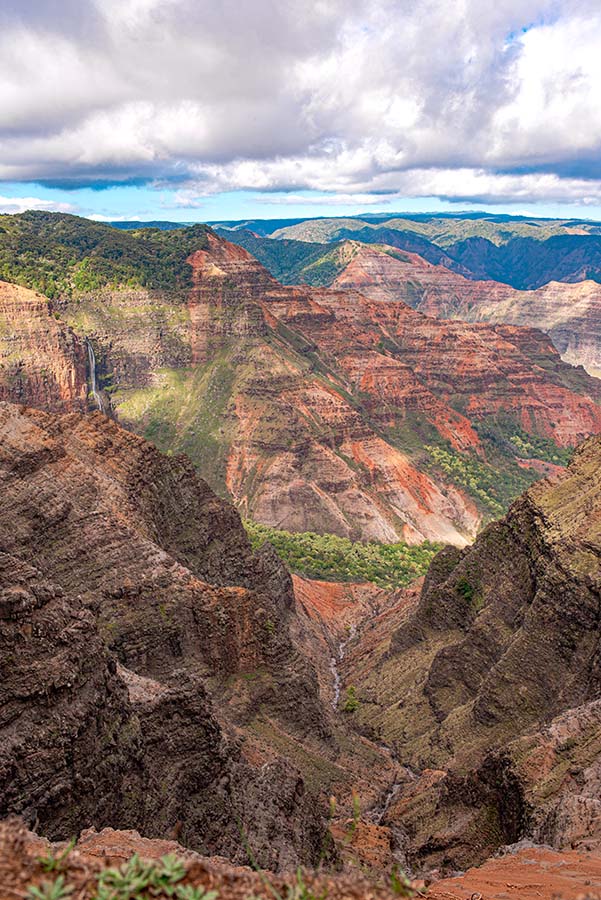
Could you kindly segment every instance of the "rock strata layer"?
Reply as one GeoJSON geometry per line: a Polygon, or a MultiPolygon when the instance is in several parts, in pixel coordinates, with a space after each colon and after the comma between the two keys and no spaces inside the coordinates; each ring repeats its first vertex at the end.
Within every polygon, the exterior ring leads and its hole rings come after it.
{"type": "MultiPolygon", "coordinates": [[[[375,264],[401,265],[391,256],[369,248],[350,254],[344,290],[281,286],[246,250],[204,231],[187,261],[191,287],[173,292],[124,285],[56,297],[51,316],[47,302],[25,289],[6,286],[3,293],[23,298],[6,312],[12,323],[0,332],[0,352],[13,361],[0,372],[0,395],[17,402],[72,411],[86,402],[86,340],[93,353],[98,398],[91,401],[165,450],[184,451],[215,490],[232,498],[243,516],[293,531],[331,532],[351,539],[419,542],[425,539],[463,545],[475,536],[483,521],[506,507],[507,499],[528,483],[545,462],[536,455],[548,447],[547,457],[601,430],[600,383],[562,361],[549,339],[535,329],[434,319],[389,296],[365,297],[375,264]],[[523,446],[535,440],[525,461],[511,439],[523,446]],[[40,317],[37,328],[29,328],[33,308],[40,317]],[[53,351],[44,328],[55,338],[53,351]],[[22,335],[15,344],[6,335],[22,335]]],[[[442,269],[422,262],[426,272],[442,269]]]]}

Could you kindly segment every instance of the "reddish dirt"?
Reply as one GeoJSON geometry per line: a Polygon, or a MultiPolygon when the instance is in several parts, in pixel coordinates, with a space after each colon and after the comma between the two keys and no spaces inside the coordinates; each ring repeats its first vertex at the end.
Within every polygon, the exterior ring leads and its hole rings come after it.
{"type": "Polygon", "coordinates": [[[366,613],[388,599],[388,593],[370,582],[360,583],[348,583],[313,580],[293,575],[294,592],[297,599],[303,606],[310,618],[327,626],[330,631],[342,633],[347,625],[352,625],[364,617],[366,613]]]}
{"type": "Polygon", "coordinates": [[[513,855],[487,861],[482,867],[470,869],[461,877],[442,880],[432,887],[428,895],[429,900],[501,900],[587,900],[601,898],[601,852],[555,851],[538,848],[522,850],[513,855]]]}
{"type": "MultiPolygon", "coordinates": [[[[281,877],[268,872],[256,872],[247,867],[235,866],[220,858],[206,858],[185,849],[173,841],[155,841],[142,838],[137,832],[106,829],[99,833],[92,830],[84,832],[77,845],[68,855],[60,872],[72,890],[69,900],[93,900],[96,896],[97,873],[105,866],[119,866],[135,853],[148,860],[155,860],[168,853],[177,855],[186,863],[186,876],[183,883],[218,891],[220,900],[247,900],[251,897],[272,899],[278,896],[300,896],[296,872],[281,877]]],[[[53,845],[33,834],[17,821],[0,822],[0,900],[25,900],[29,887],[55,881],[58,873],[46,874],[40,864],[38,857],[59,854],[65,847],[64,843],[53,845]]],[[[393,900],[395,895],[384,885],[376,885],[357,874],[333,875],[304,873],[302,881],[316,896],[336,900],[393,900]]],[[[156,899],[163,900],[164,894],[156,899]]]]}

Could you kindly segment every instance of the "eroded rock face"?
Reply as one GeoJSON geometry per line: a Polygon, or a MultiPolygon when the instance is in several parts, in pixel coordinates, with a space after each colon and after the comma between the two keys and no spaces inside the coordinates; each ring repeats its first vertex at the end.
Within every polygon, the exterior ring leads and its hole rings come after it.
{"type": "Polygon", "coordinates": [[[465,866],[488,856],[496,847],[528,835],[560,847],[601,837],[597,795],[600,752],[599,700],[601,693],[598,610],[601,599],[601,440],[593,437],[578,450],[568,470],[530,488],[513,506],[505,519],[488,527],[468,550],[446,549],[433,561],[416,608],[392,635],[385,653],[372,671],[361,669],[361,647],[348,660],[347,678],[359,679],[362,707],[358,719],[396,747],[400,759],[414,770],[389,809],[389,818],[407,829],[409,853],[419,862],[465,866]]]}
{"type": "Polygon", "coordinates": [[[332,285],[340,288],[358,290],[373,299],[391,302],[402,301],[431,317],[512,324],[541,329],[549,335],[564,360],[574,365],[583,365],[593,376],[601,372],[601,286],[595,281],[579,281],[573,284],[551,281],[533,290],[517,290],[498,281],[480,281],[466,278],[442,264],[434,265],[414,253],[357,245],[357,251],[332,285]]]}
{"type": "Polygon", "coordinates": [[[53,316],[49,299],[30,290],[0,281],[0,399],[53,410],[85,410],[87,405],[87,354],[82,340],[70,329],[53,316]]]}
{"type": "MultiPolygon", "coordinates": [[[[355,291],[283,287],[243,249],[203,231],[201,248],[190,255],[192,289],[173,293],[125,288],[59,298],[54,304],[62,320],[94,345],[97,380],[104,407],[131,429],[145,434],[165,450],[185,451],[215,490],[232,498],[243,515],[294,531],[330,532],[354,539],[419,542],[425,538],[463,546],[476,534],[488,510],[467,480],[454,478],[434,462],[427,446],[445,447],[457,457],[487,464],[487,452],[476,426],[499,423],[506,444],[514,429],[569,447],[601,428],[599,383],[562,362],[548,339],[533,329],[442,321],[419,314],[404,302],[372,300],[355,291]]],[[[363,250],[351,254],[347,274],[355,272],[358,288],[365,289],[356,270],[363,250]]],[[[508,444],[512,478],[523,475],[508,444]]]]}
{"type": "Polygon", "coordinates": [[[1,646],[0,805],[3,814],[16,811],[53,838],[65,838],[87,826],[135,827],[152,837],[167,836],[175,829],[190,847],[245,862],[248,856],[239,832],[241,824],[258,859],[273,868],[318,859],[324,836],[319,810],[296,769],[277,759],[268,770],[258,771],[244,760],[233,734],[259,706],[299,737],[307,733],[328,739],[329,727],[321,707],[315,670],[291,640],[288,622],[293,601],[290,577],[272,555],[253,556],[236,512],[197,478],[186,460],[169,459],[101,414],[56,416],[1,403],[0,408],[0,638],[1,646]],[[236,695],[237,680],[252,673],[243,702],[236,695]],[[219,719],[201,679],[205,679],[221,702],[219,719]]]}
{"type": "Polygon", "coordinates": [[[120,820],[118,794],[126,772],[138,769],[143,751],[139,724],[130,713],[126,687],[116,673],[116,664],[100,639],[93,616],[38,569],[9,553],[0,554],[0,605],[2,688],[0,743],[0,805],[4,814],[12,810],[56,836],[69,834],[83,822],[120,820]]]}
{"type": "Polygon", "coordinates": [[[236,372],[221,430],[229,446],[226,474],[227,489],[243,510],[258,520],[294,530],[312,529],[381,540],[430,538],[459,543],[476,529],[480,516],[460,490],[435,481],[388,437],[417,417],[459,452],[483,453],[473,423],[498,415],[510,416],[523,427],[568,446],[601,427],[596,383],[562,365],[550,342],[537,332],[508,327],[470,326],[434,321],[411,310],[405,303],[373,303],[355,292],[281,287],[241,248],[209,236],[209,248],[191,258],[199,288],[193,308],[205,304],[204,318],[195,312],[199,344],[209,346],[211,323],[217,321],[219,345],[223,349],[223,325],[237,309],[241,317],[238,333],[256,336],[247,340],[245,353],[230,350],[229,359],[236,372]],[[256,340],[258,326],[249,325],[248,302],[257,301],[273,338],[256,340]]]}

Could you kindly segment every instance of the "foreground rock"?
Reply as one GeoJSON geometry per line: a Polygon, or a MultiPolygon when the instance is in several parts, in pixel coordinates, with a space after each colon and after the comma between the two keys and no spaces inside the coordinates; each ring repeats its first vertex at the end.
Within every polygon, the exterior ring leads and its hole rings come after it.
{"type": "Polygon", "coordinates": [[[165,457],[103,416],[55,416],[0,403],[0,710],[0,814],[17,812],[52,838],[66,838],[87,826],[136,827],[152,837],[177,832],[188,846],[247,862],[242,829],[261,863],[273,868],[317,860],[323,852],[326,834],[315,799],[309,798],[299,771],[276,756],[259,770],[244,759],[236,733],[259,706],[300,739],[307,733],[328,740],[329,726],[321,705],[315,671],[293,642],[288,627],[294,601],[290,578],[275,556],[253,554],[236,513],[195,476],[189,462],[165,457]],[[205,686],[221,701],[219,719],[205,686]]]}
{"type": "MultiPolygon", "coordinates": [[[[108,828],[99,833],[92,830],[84,833],[59,870],[67,885],[71,886],[79,900],[96,900],[97,875],[109,866],[121,866],[137,853],[143,860],[156,861],[168,854],[178,857],[185,865],[185,875],[178,884],[218,892],[219,900],[246,900],[250,897],[269,898],[276,896],[300,897],[305,896],[327,897],[333,900],[368,900],[391,900],[396,895],[384,884],[377,885],[358,875],[331,876],[306,872],[279,876],[269,872],[258,872],[246,867],[234,867],[224,859],[203,857],[187,850],[174,841],[145,839],[134,831],[118,831],[108,828]]],[[[0,822],[0,900],[25,897],[27,888],[57,879],[57,873],[47,874],[40,865],[39,858],[60,854],[65,848],[64,844],[52,845],[30,832],[17,821],[0,822]]],[[[164,898],[173,894],[162,893],[156,896],[164,898]]]]}
{"type": "Polygon", "coordinates": [[[568,850],[560,853],[546,848],[522,849],[498,859],[489,860],[482,867],[471,869],[460,877],[444,880],[435,884],[428,893],[430,900],[515,900],[596,900],[601,896],[601,853],[568,850]]]}
{"type": "MultiPolygon", "coordinates": [[[[160,864],[161,857],[173,855],[183,862],[186,872],[180,884],[218,891],[220,900],[246,900],[250,896],[272,898],[276,890],[280,896],[298,896],[303,889],[316,897],[387,900],[400,894],[392,890],[388,879],[367,880],[356,872],[336,876],[306,872],[286,875],[280,876],[243,867],[234,867],[223,859],[202,857],[172,840],[150,840],[133,831],[120,831],[108,828],[99,832],[92,830],[83,833],[74,848],[69,852],[59,872],[82,900],[95,899],[94,884],[99,873],[107,867],[123,866],[136,853],[144,860],[160,864]]],[[[429,900],[577,900],[594,900],[601,897],[601,856],[598,852],[567,851],[560,853],[545,848],[520,849],[498,859],[493,859],[459,877],[435,882],[425,893],[429,900]]],[[[44,873],[39,859],[60,856],[66,848],[64,843],[53,845],[29,831],[18,820],[0,822],[0,898],[23,897],[28,888],[56,878],[58,873],[44,873]]],[[[414,891],[408,890],[400,896],[425,896],[414,891]]]]}

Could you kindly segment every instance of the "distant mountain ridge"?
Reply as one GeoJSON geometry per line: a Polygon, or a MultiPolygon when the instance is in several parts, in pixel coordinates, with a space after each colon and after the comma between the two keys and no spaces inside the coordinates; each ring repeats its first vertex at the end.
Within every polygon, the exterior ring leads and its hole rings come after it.
{"type": "MultiPolygon", "coordinates": [[[[534,289],[551,281],[575,282],[588,279],[601,282],[601,224],[577,220],[546,220],[504,216],[462,215],[419,216],[402,215],[389,217],[373,216],[307,219],[277,228],[260,220],[251,220],[224,228],[225,223],[214,223],[222,235],[229,231],[229,239],[247,245],[249,238],[243,234],[249,231],[257,236],[275,240],[302,241],[312,244],[334,243],[350,239],[372,244],[383,244],[419,254],[433,264],[440,264],[469,278],[501,281],[521,290],[534,289]]],[[[282,266],[278,275],[287,280],[282,266]]]]}

